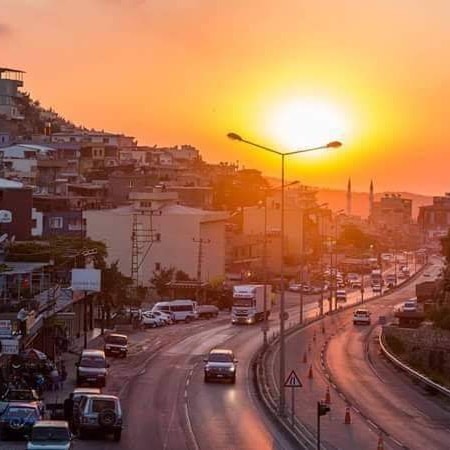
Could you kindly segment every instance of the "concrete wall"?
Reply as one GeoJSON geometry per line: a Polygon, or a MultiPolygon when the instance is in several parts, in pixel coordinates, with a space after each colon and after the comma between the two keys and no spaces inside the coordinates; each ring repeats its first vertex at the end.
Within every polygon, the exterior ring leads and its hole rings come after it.
{"type": "Polygon", "coordinates": [[[436,329],[429,325],[424,325],[418,329],[401,328],[394,326],[387,326],[383,327],[383,331],[388,343],[391,336],[401,341],[404,348],[404,353],[397,355],[402,359],[416,366],[420,366],[434,370],[443,373],[450,373],[450,331],[436,329]]]}

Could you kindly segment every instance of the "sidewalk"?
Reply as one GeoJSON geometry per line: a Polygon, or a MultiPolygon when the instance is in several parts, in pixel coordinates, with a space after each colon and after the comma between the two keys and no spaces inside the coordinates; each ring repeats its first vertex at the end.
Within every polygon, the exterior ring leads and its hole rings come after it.
{"type": "MultiPolygon", "coordinates": [[[[46,390],[43,394],[44,402],[49,404],[58,403],[63,403],[76,386],[76,367],[75,365],[84,346],[84,335],[79,338],[70,346],[69,351],[61,355],[60,359],[65,365],[67,372],[67,378],[61,389],[54,391],[46,390]]],[[[100,329],[94,329],[88,333],[87,340],[87,348],[101,348],[103,341],[102,335],[100,333],[100,329]]]]}

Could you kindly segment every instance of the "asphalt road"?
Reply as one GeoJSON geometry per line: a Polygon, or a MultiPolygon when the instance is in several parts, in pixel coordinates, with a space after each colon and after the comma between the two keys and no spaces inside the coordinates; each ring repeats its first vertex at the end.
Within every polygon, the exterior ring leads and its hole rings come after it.
{"type": "MultiPolygon", "coordinates": [[[[344,326],[330,342],[326,354],[328,369],[335,383],[352,405],[357,406],[361,413],[379,429],[392,438],[391,442],[394,447],[416,449],[448,449],[450,440],[450,407],[439,399],[435,399],[398,372],[381,358],[376,340],[379,331],[377,326],[367,327],[357,327],[352,325],[348,316],[344,326]]],[[[409,286],[369,306],[375,320],[380,315],[390,315],[397,304],[414,295],[414,284],[409,286]]],[[[435,267],[427,272],[435,272],[439,269],[435,267]]],[[[419,282],[430,278],[420,278],[419,282]]]]}

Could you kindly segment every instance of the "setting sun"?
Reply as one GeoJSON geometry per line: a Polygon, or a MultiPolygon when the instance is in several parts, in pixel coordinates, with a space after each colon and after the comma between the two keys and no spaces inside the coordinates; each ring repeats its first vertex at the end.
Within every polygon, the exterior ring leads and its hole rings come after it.
{"type": "Polygon", "coordinates": [[[272,139],[288,149],[293,149],[313,147],[323,145],[331,141],[338,140],[346,140],[349,128],[347,116],[334,105],[314,99],[307,99],[296,99],[280,103],[268,114],[266,128],[272,139]]]}

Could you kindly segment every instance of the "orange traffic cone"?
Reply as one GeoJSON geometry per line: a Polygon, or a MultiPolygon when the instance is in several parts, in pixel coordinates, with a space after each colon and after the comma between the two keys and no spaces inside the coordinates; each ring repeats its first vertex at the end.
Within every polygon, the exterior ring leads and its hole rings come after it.
{"type": "Polygon", "coordinates": [[[303,363],[307,363],[307,354],[308,353],[304,352],[303,359],[303,363]]]}
{"type": "Polygon", "coordinates": [[[382,434],[380,434],[379,437],[378,441],[377,450],[384,450],[384,443],[382,434]]]}
{"type": "Polygon", "coordinates": [[[313,376],[312,365],[310,365],[308,373],[308,377],[309,379],[313,379],[313,376]]]}
{"type": "Polygon", "coordinates": [[[331,399],[329,385],[326,390],[325,401],[326,404],[331,404],[331,399]]]}
{"type": "Polygon", "coordinates": [[[344,424],[351,424],[351,418],[350,411],[350,407],[346,407],[345,415],[344,424]]]}

